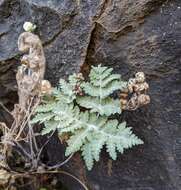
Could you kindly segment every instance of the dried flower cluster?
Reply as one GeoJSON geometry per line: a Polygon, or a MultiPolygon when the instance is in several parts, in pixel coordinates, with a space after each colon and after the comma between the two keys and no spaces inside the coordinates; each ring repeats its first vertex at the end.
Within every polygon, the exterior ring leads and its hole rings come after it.
{"type": "Polygon", "coordinates": [[[145,75],[143,72],[139,72],[135,74],[135,78],[133,78],[129,79],[127,86],[128,87],[124,89],[120,96],[121,96],[121,105],[124,110],[134,110],[140,107],[149,103],[150,103],[150,98],[148,94],[147,96],[147,92],[149,88],[149,87],[148,83],[145,80],[145,75]],[[128,100],[129,93],[131,96],[132,97],[128,100]]]}
{"type": "Polygon", "coordinates": [[[30,119],[33,114],[35,109],[41,100],[41,96],[45,94],[50,94],[52,89],[51,85],[49,81],[43,79],[45,71],[45,58],[41,41],[38,36],[30,32],[24,32],[19,36],[18,43],[18,47],[20,51],[27,54],[23,55],[21,60],[21,64],[18,69],[16,76],[17,83],[18,87],[18,92],[19,100],[18,104],[14,104],[14,110],[11,112],[7,111],[11,114],[14,121],[9,128],[5,123],[0,123],[0,127],[3,132],[3,136],[1,139],[1,144],[3,145],[1,153],[4,157],[3,162],[5,163],[0,163],[2,165],[6,168],[7,165],[6,160],[7,151],[12,150],[12,145],[15,146],[25,154],[28,155],[28,159],[33,163],[30,164],[33,169],[38,167],[37,163],[39,162],[39,149],[37,145],[36,140],[33,129],[33,127],[30,122],[30,119]],[[31,152],[26,152],[28,151],[22,148],[21,141],[25,140],[30,148],[31,152]],[[34,149],[30,147],[36,147],[34,149]]]}
{"type": "Polygon", "coordinates": [[[30,22],[25,22],[23,26],[24,30],[27,32],[32,32],[36,29],[36,25],[30,22]]]}

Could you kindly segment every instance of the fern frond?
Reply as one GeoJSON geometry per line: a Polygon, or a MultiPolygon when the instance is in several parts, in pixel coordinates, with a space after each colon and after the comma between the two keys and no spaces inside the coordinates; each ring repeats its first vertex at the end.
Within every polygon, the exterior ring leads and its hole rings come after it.
{"type": "Polygon", "coordinates": [[[84,145],[86,141],[86,137],[88,136],[89,130],[90,129],[87,129],[78,131],[73,135],[72,135],[68,141],[68,147],[67,147],[65,155],[67,156],[80,150],[83,145],[84,145]]]}
{"type": "Polygon", "coordinates": [[[46,112],[48,113],[39,113],[35,115],[35,116],[31,121],[32,124],[39,123],[43,123],[52,119],[55,115],[55,114],[51,112],[46,112]]]}
{"type": "Polygon", "coordinates": [[[92,149],[94,158],[92,158],[96,160],[94,161],[99,161],[100,157],[100,153],[106,141],[105,140],[107,139],[99,138],[99,134],[97,137],[95,137],[91,144],[92,144],[92,149]]]}
{"type": "Polygon", "coordinates": [[[87,166],[88,170],[91,170],[93,166],[94,162],[94,153],[91,151],[93,150],[92,145],[90,142],[88,142],[82,147],[81,152],[82,150],[82,155],[84,159],[87,166]]]}
{"type": "Polygon", "coordinates": [[[101,99],[102,99],[108,96],[114,92],[116,90],[120,90],[124,88],[126,84],[126,83],[121,80],[121,76],[117,74],[111,74],[112,70],[113,69],[109,69],[106,67],[101,67],[100,65],[96,67],[92,67],[89,77],[90,77],[90,82],[86,82],[82,84],[82,86],[86,94],[87,94],[94,97],[98,97],[101,99]]]}
{"type": "Polygon", "coordinates": [[[116,160],[118,151],[123,154],[124,150],[143,143],[144,142],[132,133],[131,128],[127,128],[125,122],[119,124],[118,120],[109,118],[112,114],[121,113],[119,100],[109,97],[114,91],[123,89],[128,84],[121,80],[120,74],[112,74],[112,69],[105,67],[101,67],[100,65],[97,67],[92,67],[89,77],[90,77],[90,82],[83,82],[76,74],[69,76],[68,81],[61,79],[59,83],[59,87],[54,89],[53,98],[41,105],[36,110],[36,114],[31,123],[44,123],[44,129],[42,130],[42,134],[47,134],[57,129],[60,136],[66,134],[70,135],[68,140],[67,140],[66,157],[80,150],[87,166],[89,170],[93,167],[94,162],[99,160],[101,151],[104,146],[112,159],[116,160]],[[77,86],[82,93],[80,96],[76,94],[77,86]],[[86,111],[79,108],[76,104],[86,109],[86,111]],[[85,97],[81,95],[86,94],[85,97]]]}
{"type": "Polygon", "coordinates": [[[56,104],[55,102],[50,103],[52,102],[48,102],[47,104],[43,104],[38,106],[35,111],[37,112],[35,113],[43,113],[52,111],[56,104]]]}
{"type": "MultiPolygon", "coordinates": [[[[57,107],[54,111],[54,112],[56,115],[55,120],[60,123],[59,124],[57,127],[57,130],[58,128],[60,134],[68,132],[72,132],[72,133],[76,130],[82,128],[81,124],[79,120],[79,118],[83,113],[81,114],[80,115],[80,111],[78,107],[74,107],[74,105],[72,104],[70,105],[61,105],[57,106],[57,107]]],[[[86,122],[86,112],[85,114],[84,112],[84,116],[82,116],[85,120],[86,122]]]]}
{"type": "Polygon", "coordinates": [[[94,86],[98,86],[99,88],[100,84],[102,88],[106,87],[108,84],[115,80],[120,80],[121,78],[122,77],[118,74],[111,74],[112,70],[113,69],[109,69],[106,67],[100,67],[100,65],[97,67],[92,67],[92,69],[89,76],[90,77],[90,81],[94,86]]]}
{"type": "Polygon", "coordinates": [[[100,82],[100,86],[94,86],[93,84],[86,82],[82,84],[82,86],[86,94],[87,94],[94,97],[99,97],[101,99],[105,98],[112,94],[114,91],[122,89],[123,86],[121,81],[113,80],[115,81],[111,81],[111,83],[107,84],[107,86],[106,87],[102,87],[100,82]]]}
{"type": "Polygon", "coordinates": [[[61,102],[68,103],[68,104],[73,102],[76,99],[75,88],[78,82],[79,83],[80,83],[79,79],[78,79],[76,74],[72,74],[74,75],[70,75],[68,79],[68,82],[63,79],[60,79],[59,82],[59,88],[53,92],[57,95],[56,96],[57,100],[60,100],[61,102]]]}
{"type": "Polygon", "coordinates": [[[60,135],[60,136],[65,133],[71,134],[71,135],[67,142],[68,145],[66,151],[66,156],[67,156],[80,150],[82,151],[82,155],[84,159],[89,170],[92,168],[94,161],[98,161],[100,156],[101,150],[105,144],[109,154],[111,158],[115,160],[117,157],[117,151],[123,153],[124,149],[128,149],[135,145],[144,143],[139,139],[131,132],[131,128],[126,128],[126,123],[119,124],[117,120],[110,120],[105,116],[99,116],[95,114],[88,111],[84,112],[80,112],[79,108],[71,104],[63,104],[59,103],[53,108],[51,112],[39,113],[34,118],[33,122],[44,122],[45,126],[41,134],[46,134],[57,129],[60,135]]]}
{"type": "Polygon", "coordinates": [[[101,115],[104,115],[109,116],[116,113],[121,113],[120,102],[119,100],[115,100],[111,98],[106,98],[101,101],[97,98],[92,97],[88,96],[84,96],[82,97],[78,97],[76,100],[79,105],[88,109],[92,109],[90,111],[92,114],[93,112],[97,112],[101,115]]]}
{"type": "MultiPolygon", "coordinates": [[[[83,156],[86,162],[87,159],[89,161],[86,164],[89,169],[91,168],[91,164],[89,164],[94,162],[94,160],[99,160],[99,154],[104,144],[106,144],[109,155],[114,159],[116,159],[117,154],[116,150],[123,152],[122,150],[129,148],[130,148],[135,145],[142,144],[143,142],[134,135],[132,133],[130,128],[125,128],[126,124],[127,123],[118,124],[118,120],[107,120],[106,117],[99,117],[97,118],[96,114],[89,114],[89,118],[86,122],[82,117],[82,115],[77,122],[79,123],[80,127],[81,130],[74,130],[74,133],[67,142],[68,146],[66,152],[67,156],[79,150],[84,150],[83,156]],[[85,153],[86,148],[84,146],[88,147],[87,143],[89,143],[89,150],[92,146],[92,150],[90,150],[89,151],[89,157],[85,158],[86,154],[85,153]],[[98,148],[95,148],[98,141],[99,143],[97,147],[98,148]],[[92,161],[90,160],[92,157],[92,161]]],[[[65,131],[67,132],[71,132],[72,130],[70,127],[70,131],[65,131]]],[[[61,131],[61,127],[59,130],[61,131]]]]}
{"type": "Polygon", "coordinates": [[[41,132],[42,135],[44,135],[56,130],[57,128],[58,122],[54,121],[55,120],[49,120],[51,121],[47,121],[45,124],[45,126],[41,132]]]}
{"type": "Polygon", "coordinates": [[[73,101],[74,99],[75,101],[76,96],[74,92],[74,89],[72,85],[67,82],[63,79],[60,79],[59,84],[59,89],[57,95],[57,100],[58,100],[65,103],[72,103],[73,101]]]}
{"type": "Polygon", "coordinates": [[[76,74],[75,73],[71,75],[70,75],[68,79],[69,83],[72,87],[75,87],[78,82],[79,84],[80,80],[81,79],[78,79],[76,74]]]}

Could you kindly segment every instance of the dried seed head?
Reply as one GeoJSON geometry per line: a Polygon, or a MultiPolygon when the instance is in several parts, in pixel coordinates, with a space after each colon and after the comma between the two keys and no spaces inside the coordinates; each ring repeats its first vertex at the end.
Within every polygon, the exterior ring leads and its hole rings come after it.
{"type": "Polygon", "coordinates": [[[84,80],[84,78],[82,74],[83,73],[78,73],[76,76],[76,78],[82,81],[84,80]]]}
{"type": "Polygon", "coordinates": [[[38,82],[39,80],[39,74],[34,72],[33,74],[32,72],[32,78],[34,82],[38,82]]]}
{"type": "Polygon", "coordinates": [[[19,66],[18,69],[19,73],[22,74],[26,71],[27,67],[27,66],[23,64],[24,65],[19,66]]]}
{"type": "Polygon", "coordinates": [[[136,80],[134,78],[130,78],[128,82],[128,89],[130,93],[132,93],[134,89],[133,88],[136,83],[136,80]]]}
{"type": "Polygon", "coordinates": [[[125,89],[120,95],[120,100],[122,108],[123,109],[130,110],[134,110],[140,107],[149,103],[150,103],[150,99],[149,95],[146,94],[146,92],[149,88],[149,86],[147,82],[145,82],[145,75],[143,72],[139,72],[135,74],[135,78],[133,78],[129,79],[127,86],[128,93],[126,93],[125,89]],[[129,94],[131,94],[131,98],[129,99],[127,99],[127,98],[129,94]]]}
{"type": "Polygon", "coordinates": [[[139,92],[137,93],[142,92],[143,92],[149,89],[149,86],[147,82],[143,82],[145,83],[138,83],[134,85],[134,92],[139,92]]]}
{"type": "Polygon", "coordinates": [[[23,26],[23,29],[27,32],[32,32],[36,29],[36,25],[30,22],[25,22],[23,26]]]}
{"type": "Polygon", "coordinates": [[[128,82],[128,85],[132,85],[136,83],[136,82],[135,78],[130,78],[128,82]]]}
{"type": "Polygon", "coordinates": [[[21,64],[26,65],[28,65],[28,59],[27,55],[25,55],[21,58],[20,62],[21,60],[21,64]]]}
{"type": "Polygon", "coordinates": [[[120,99],[121,109],[124,109],[122,110],[126,109],[128,101],[125,99],[120,99]]]}
{"type": "Polygon", "coordinates": [[[41,93],[44,94],[51,94],[52,90],[52,87],[49,81],[47,80],[42,80],[41,85],[41,93]]]}
{"type": "Polygon", "coordinates": [[[138,72],[135,74],[136,82],[141,83],[143,83],[145,80],[145,74],[142,72],[138,72]]]}
{"type": "Polygon", "coordinates": [[[149,95],[142,94],[138,96],[138,101],[140,106],[145,105],[150,103],[150,99],[149,95]]]}
{"type": "Polygon", "coordinates": [[[133,95],[129,101],[128,101],[126,109],[129,110],[133,110],[137,109],[139,104],[138,103],[137,96],[138,95],[134,94],[133,95]]]}

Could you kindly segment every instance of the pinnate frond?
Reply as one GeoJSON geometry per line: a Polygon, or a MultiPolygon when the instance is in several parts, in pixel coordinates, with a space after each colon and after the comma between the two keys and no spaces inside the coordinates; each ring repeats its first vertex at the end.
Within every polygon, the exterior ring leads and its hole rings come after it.
{"type": "Polygon", "coordinates": [[[47,101],[36,109],[35,117],[32,119],[32,123],[44,123],[44,127],[41,134],[47,134],[53,131],[57,130],[60,136],[66,134],[70,135],[67,141],[66,156],[68,156],[78,151],[81,151],[82,156],[85,161],[86,165],[89,170],[93,167],[95,161],[99,161],[101,150],[105,147],[110,157],[114,160],[116,160],[118,152],[123,154],[124,150],[143,143],[144,142],[132,133],[131,128],[126,127],[126,122],[120,123],[115,119],[110,119],[110,116],[116,113],[121,113],[119,99],[113,99],[111,95],[116,91],[125,88],[126,82],[122,81],[120,75],[116,74],[112,74],[112,69],[105,67],[101,67],[100,65],[96,67],[92,67],[89,77],[91,81],[87,82],[80,81],[76,74],[69,76],[68,82],[63,79],[60,80],[59,87],[54,89],[52,101],[47,101]],[[77,92],[76,94],[77,89],[82,91],[79,96],[77,92]]]}
{"type": "Polygon", "coordinates": [[[119,100],[115,100],[112,98],[106,98],[101,101],[97,98],[88,96],[83,96],[85,97],[80,97],[76,100],[79,105],[88,109],[90,109],[90,113],[97,112],[101,115],[104,115],[109,116],[116,113],[121,113],[120,101],[119,100]]]}

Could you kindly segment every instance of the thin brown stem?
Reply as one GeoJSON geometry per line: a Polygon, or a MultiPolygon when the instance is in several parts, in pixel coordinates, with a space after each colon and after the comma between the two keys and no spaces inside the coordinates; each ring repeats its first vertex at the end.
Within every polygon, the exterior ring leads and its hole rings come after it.
{"type": "Polygon", "coordinates": [[[12,116],[12,114],[5,105],[1,102],[0,101],[0,106],[8,113],[12,116]]]}

